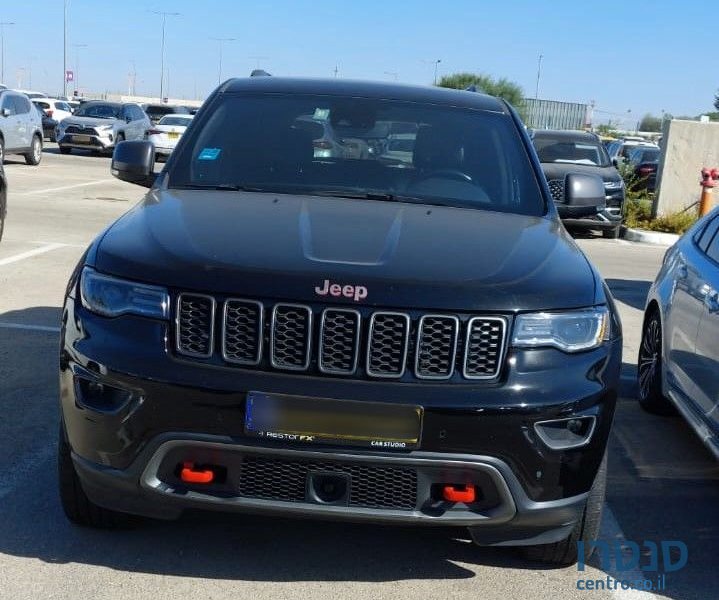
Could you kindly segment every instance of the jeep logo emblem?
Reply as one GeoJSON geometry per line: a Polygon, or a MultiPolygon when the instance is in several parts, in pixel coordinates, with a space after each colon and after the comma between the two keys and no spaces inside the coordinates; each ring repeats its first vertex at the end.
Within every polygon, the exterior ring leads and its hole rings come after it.
{"type": "Polygon", "coordinates": [[[356,302],[366,298],[368,294],[368,291],[366,287],[357,285],[341,285],[337,283],[333,283],[329,280],[325,279],[322,285],[314,288],[316,295],[325,296],[329,295],[335,297],[339,297],[341,296],[352,299],[356,302]]]}

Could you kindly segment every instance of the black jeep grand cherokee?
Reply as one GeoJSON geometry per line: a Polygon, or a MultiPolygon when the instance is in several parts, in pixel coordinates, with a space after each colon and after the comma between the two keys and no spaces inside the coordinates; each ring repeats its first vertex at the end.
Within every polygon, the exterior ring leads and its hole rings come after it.
{"type": "MultiPolygon", "coordinates": [[[[468,526],[477,544],[529,546],[529,555],[558,564],[577,560],[577,540],[595,537],[604,496],[606,446],[615,405],[622,348],[620,324],[608,288],[560,223],[530,141],[514,111],[502,101],[478,94],[434,88],[263,77],[227,81],[208,99],[159,176],[153,176],[153,145],[140,141],[117,145],[112,172],[122,179],[152,187],[143,200],[93,241],[69,282],[63,316],[60,376],[62,419],[59,447],[60,496],[69,519],[83,525],[114,526],[133,514],[173,520],[189,507],[397,523],[468,526]],[[386,153],[386,146],[398,133],[411,142],[411,151],[386,153]]],[[[604,190],[598,177],[569,175],[566,204],[579,206],[603,200],[604,190]]]]}

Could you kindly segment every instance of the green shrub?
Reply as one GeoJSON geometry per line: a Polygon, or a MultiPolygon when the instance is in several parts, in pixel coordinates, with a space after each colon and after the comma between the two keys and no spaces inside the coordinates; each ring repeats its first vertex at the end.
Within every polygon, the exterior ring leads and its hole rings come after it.
{"type": "Polygon", "coordinates": [[[627,192],[627,197],[624,207],[624,223],[627,227],[660,232],[683,234],[697,219],[696,209],[692,207],[688,210],[672,213],[652,219],[652,213],[653,199],[645,192],[627,192]]]}

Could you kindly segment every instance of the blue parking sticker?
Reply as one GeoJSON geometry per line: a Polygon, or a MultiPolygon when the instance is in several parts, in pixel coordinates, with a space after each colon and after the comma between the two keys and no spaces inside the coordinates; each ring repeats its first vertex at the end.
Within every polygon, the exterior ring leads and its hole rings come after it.
{"type": "Polygon", "coordinates": [[[204,148],[200,153],[197,160],[216,160],[219,156],[222,150],[218,148],[204,148]]]}

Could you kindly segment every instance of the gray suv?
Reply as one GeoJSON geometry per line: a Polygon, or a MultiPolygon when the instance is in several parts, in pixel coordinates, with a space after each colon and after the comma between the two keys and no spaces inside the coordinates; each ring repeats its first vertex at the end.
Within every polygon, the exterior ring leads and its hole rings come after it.
{"type": "Polygon", "coordinates": [[[66,154],[71,152],[73,148],[78,148],[104,152],[111,151],[117,143],[127,140],[140,140],[144,138],[146,132],[151,126],[151,121],[139,105],[132,103],[117,103],[102,101],[90,101],[82,104],[78,110],[70,117],[63,119],[57,127],[56,135],[61,153],[66,154]]]}
{"type": "Polygon", "coordinates": [[[42,157],[42,146],[43,134],[41,117],[27,96],[18,92],[7,90],[0,90],[0,164],[3,161],[5,154],[20,154],[24,156],[27,164],[32,165],[38,165],[42,157]]]}

